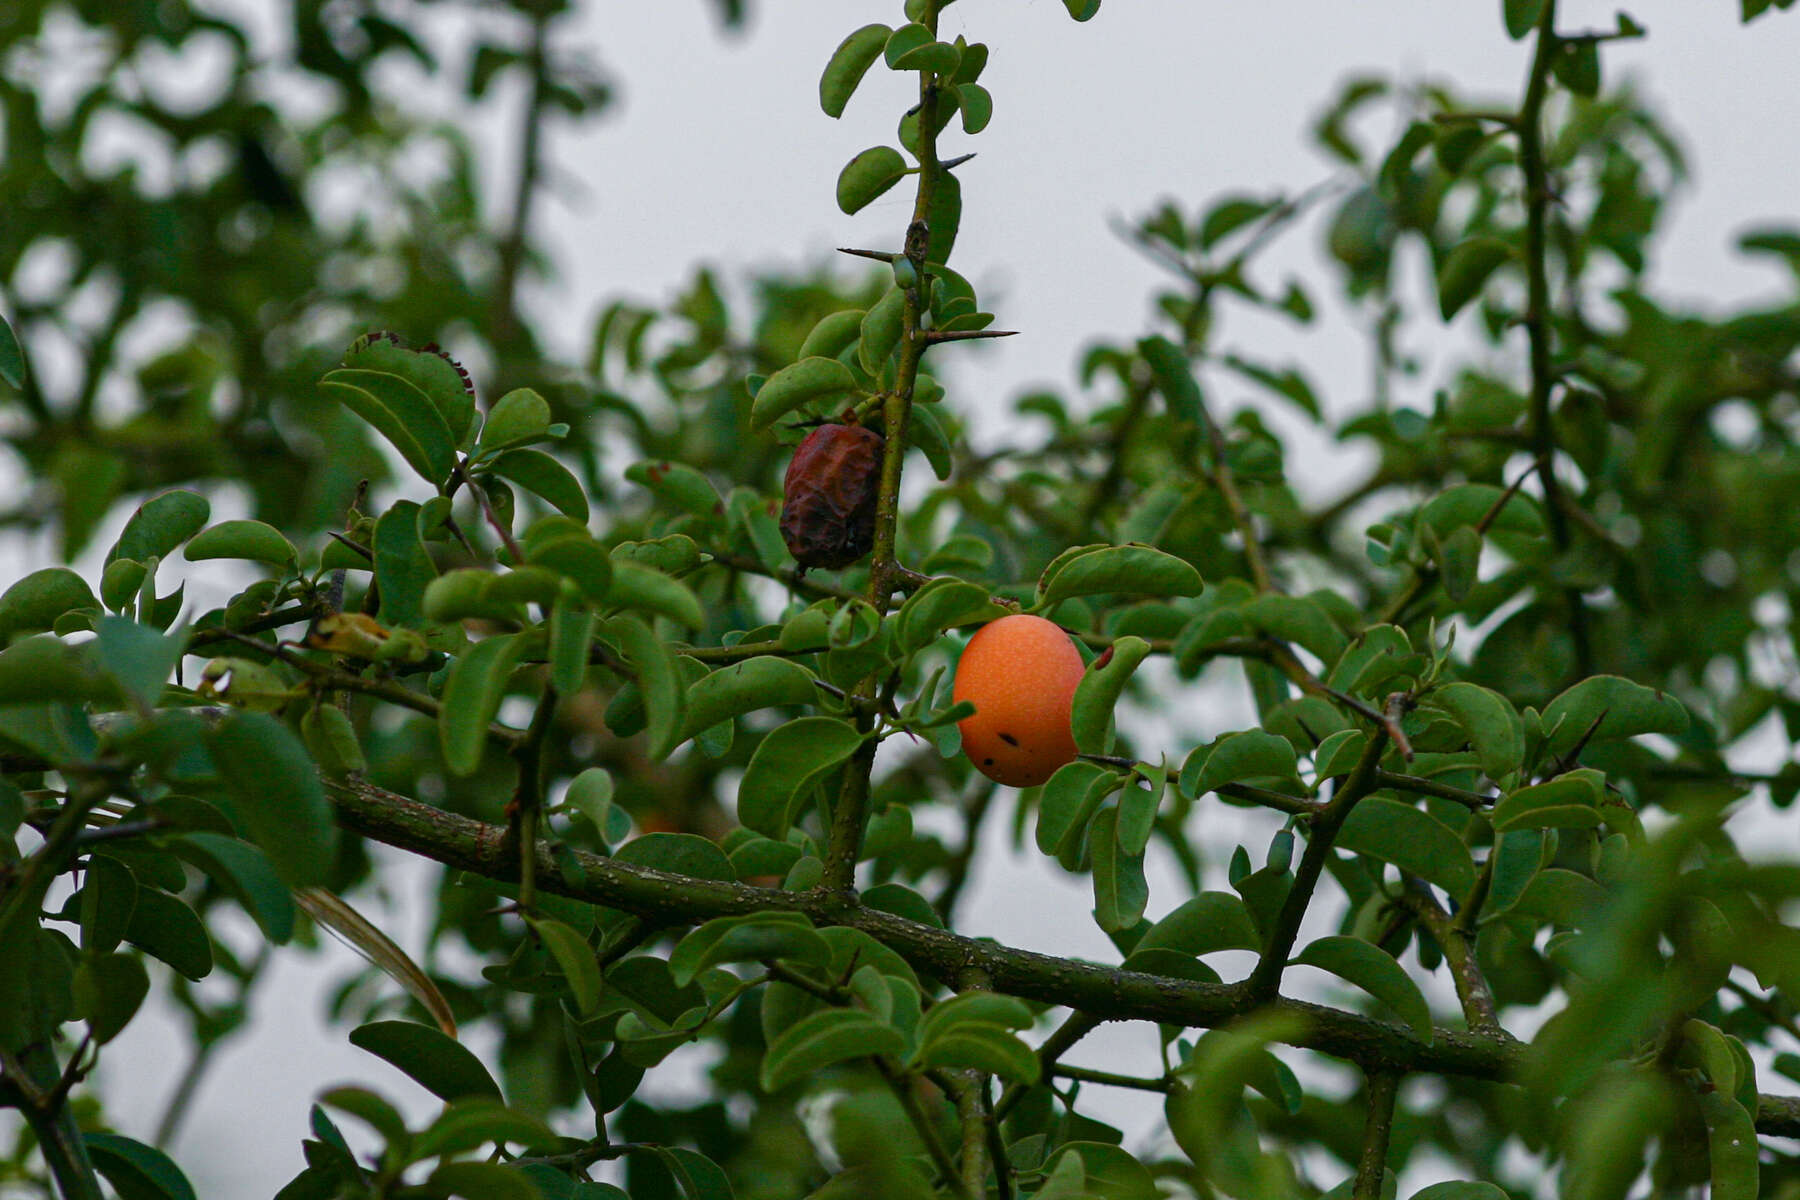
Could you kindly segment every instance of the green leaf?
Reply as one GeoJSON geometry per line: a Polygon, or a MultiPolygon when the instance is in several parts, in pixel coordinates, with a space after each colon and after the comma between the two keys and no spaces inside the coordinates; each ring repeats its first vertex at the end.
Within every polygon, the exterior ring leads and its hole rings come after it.
{"type": "Polygon", "coordinates": [[[492,405],[482,428],[480,446],[484,453],[545,438],[549,432],[553,414],[547,401],[535,389],[519,388],[505,394],[492,405]]]}
{"type": "MultiPolygon", "coordinates": [[[[1421,534],[1428,529],[1435,532],[1440,538],[1449,536],[1457,527],[1477,524],[1506,493],[1495,484],[1471,483],[1448,487],[1420,508],[1417,519],[1421,534]]],[[[1489,526],[1490,530],[1529,534],[1542,534],[1545,530],[1543,518],[1534,501],[1521,493],[1513,492],[1489,526]]]]}
{"type": "Polygon", "coordinates": [[[500,454],[487,464],[486,470],[513,482],[547,501],[561,512],[578,521],[586,522],[590,514],[587,496],[573,473],[554,457],[537,449],[514,449],[500,454]]]}
{"type": "Polygon", "coordinates": [[[117,1191],[121,1200],[195,1200],[195,1193],[190,1183],[172,1160],[160,1150],[120,1135],[86,1130],[82,1135],[88,1155],[96,1169],[117,1191]]]}
{"type": "Polygon", "coordinates": [[[1070,597],[1113,593],[1164,596],[1192,596],[1200,594],[1204,585],[1198,572],[1188,562],[1151,547],[1134,544],[1091,548],[1072,557],[1055,559],[1038,581],[1039,607],[1047,607],[1070,597]]]}
{"type": "Polygon", "coordinates": [[[705,615],[697,597],[687,584],[664,573],[629,560],[614,558],[612,562],[612,578],[607,590],[606,604],[611,607],[633,608],[665,616],[688,628],[702,628],[706,622],[705,615]]]}
{"type": "Polygon", "coordinates": [[[1596,828],[1604,819],[1596,806],[1599,797],[1590,781],[1576,777],[1563,776],[1543,783],[1518,789],[1508,794],[1495,805],[1489,817],[1496,832],[1529,828],[1596,828]]]}
{"type": "Polygon", "coordinates": [[[1298,369],[1290,366],[1278,370],[1232,355],[1226,355],[1220,360],[1222,364],[1279,396],[1289,400],[1316,421],[1322,418],[1322,409],[1316,393],[1298,369]]]}
{"type": "Polygon", "coordinates": [[[1252,729],[1226,735],[1210,747],[1198,747],[1189,757],[1181,772],[1181,789],[1196,799],[1225,785],[1233,783],[1253,783],[1298,795],[1306,791],[1299,781],[1296,752],[1287,738],[1259,729],[1252,729]]]}
{"type": "Polygon", "coordinates": [[[1090,665],[1078,683],[1072,702],[1071,724],[1078,750],[1083,753],[1102,754],[1108,750],[1108,732],[1115,707],[1134,671],[1149,654],[1150,646],[1144,639],[1129,635],[1116,639],[1111,648],[1111,658],[1103,665],[1090,665]]]}
{"type": "Polygon", "coordinates": [[[73,1016],[72,965],[77,955],[66,938],[39,925],[35,920],[16,920],[0,923],[0,961],[7,965],[0,973],[0,1050],[19,1052],[34,1043],[51,1041],[64,1021],[73,1016]]]}
{"type": "Polygon", "coordinates": [[[452,1161],[439,1164],[427,1178],[424,1185],[429,1194],[460,1197],[470,1200],[542,1200],[542,1193],[517,1169],[494,1162],[452,1161]]]}
{"type": "Polygon", "coordinates": [[[685,936],[669,957],[670,972],[677,986],[685,987],[704,970],[719,963],[779,960],[827,970],[832,959],[830,947],[802,914],[766,912],[711,920],[685,936]]]}
{"type": "Polygon", "coordinates": [[[292,564],[297,558],[297,550],[279,530],[263,522],[254,520],[230,520],[208,528],[192,539],[183,550],[184,557],[191,561],[223,558],[256,561],[281,566],[292,564]]]}
{"type": "Polygon", "coordinates": [[[1101,5],[1101,0],[1064,0],[1065,7],[1073,19],[1079,22],[1086,22],[1096,15],[1101,5]]]}
{"type": "Polygon", "coordinates": [[[471,1095],[501,1099],[500,1087],[477,1057],[460,1043],[434,1027],[408,1021],[386,1020],[364,1024],[351,1032],[348,1039],[354,1045],[385,1060],[438,1097],[449,1103],[471,1095]]]}
{"type": "Polygon", "coordinates": [[[116,949],[128,930],[130,917],[135,907],[138,887],[135,877],[128,867],[117,860],[96,854],[90,858],[79,894],[82,950],[88,954],[106,953],[116,949]]]}
{"type": "Polygon", "coordinates": [[[1334,844],[1336,848],[1385,861],[1443,887],[1455,898],[1466,896],[1476,877],[1473,859],[1460,837],[1442,822],[1422,810],[1382,796],[1371,796],[1360,801],[1346,819],[1334,844]]]}
{"type": "Polygon", "coordinates": [[[318,1097],[319,1103],[356,1118],[368,1126],[389,1143],[404,1142],[407,1135],[405,1120],[394,1106],[383,1097],[370,1090],[352,1086],[329,1089],[318,1097]]]}
{"type": "Polygon", "coordinates": [[[1558,757],[1571,751],[1584,738],[1591,742],[1633,737],[1644,734],[1680,735],[1688,729],[1689,717],[1683,705],[1673,697],[1618,676],[1600,675],[1580,681],[1549,702],[1543,710],[1542,725],[1547,732],[1546,751],[1558,757]]]}
{"type": "Polygon", "coordinates": [[[1453,682],[1438,689],[1431,697],[1432,702],[1450,714],[1467,735],[1484,771],[1490,778],[1498,780],[1521,768],[1524,751],[1523,722],[1513,705],[1498,693],[1476,684],[1465,682],[1453,682]]]}
{"type": "Polygon", "coordinates": [[[539,1119],[511,1110],[490,1097],[471,1096],[450,1103],[430,1126],[419,1134],[414,1149],[418,1158],[467,1152],[489,1144],[511,1143],[552,1152],[557,1144],[557,1135],[539,1119]]]}
{"type": "Polygon", "coordinates": [[[183,655],[186,637],[165,635],[152,627],[123,617],[109,615],[99,620],[95,648],[99,665],[118,682],[122,690],[146,709],[153,708],[160,699],[166,684],[183,655]]]}
{"type": "Polygon", "coordinates": [[[693,834],[673,833],[649,833],[636,838],[620,847],[614,857],[618,861],[694,878],[732,881],[736,877],[726,854],[708,838],[693,834]]]}
{"type": "Polygon", "coordinates": [[[78,609],[99,609],[99,603],[85,580],[67,567],[47,567],[28,574],[0,593],[0,645],[4,645],[13,634],[50,631],[64,614],[78,609]]]}
{"type": "Polygon", "coordinates": [[[819,695],[815,674],[789,659],[764,655],[752,657],[712,672],[694,683],[687,693],[685,718],[679,741],[684,741],[720,723],[763,708],[814,703],[819,695]]]}
{"type": "Polygon", "coordinates": [[[902,1054],[906,1048],[905,1038],[898,1029],[857,1008],[826,1008],[802,1018],[780,1035],[766,1050],[758,1079],[765,1092],[776,1092],[838,1062],[883,1054],[902,1054]]]}
{"type": "Polygon", "coordinates": [[[556,961],[574,995],[577,1013],[584,1016],[593,1012],[599,1002],[603,986],[600,968],[594,950],[581,935],[568,925],[547,917],[533,917],[528,915],[526,919],[556,961]]]}
{"type": "Polygon", "coordinates": [[[1481,535],[1471,526],[1462,526],[1429,547],[1432,560],[1436,564],[1445,593],[1454,603],[1465,600],[1477,582],[1482,543],[1481,535]]]}
{"type": "Polygon", "coordinates": [[[210,832],[193,832],[170,837],[167,844],[179,856],[193,863],[234,896],[273,943],[284,944],[291,938],[294,926],[295,910],[290,891],[265,855],[255,847],[237,839],[210,832]]]}
{"type": "Polygon", "coordinates": [[[723,1169],[699,1152],[677,1146],[660,1146],[654,1151],[681,1188],[687,1200],[734,1200],[729,1180],[723,1169]]]}
{"type": "Polygon", "coordinates": [[[856,389],[855,379],[848,366],[834,357],[815,356],[804,358],[778,371],[763,383],[752,402],[750,418],[751,429],[758,431],[766,430],[780,417],[806,404],[849,395],[856,389]]]}
{"type": "Polygon", "coordinates": [[[724,504],[714,484],[704,473],[683,463],[666,460],[652,460],[633,464],[625,472],[626,478],[646,488],[661,500],[681,510],[708,521],[714,521],[724,513],[724,504]]]}
{"type": "Polygon", "coordinates": [[[1409,1025],[1420,1040],[1429,1043],[1432,1039],[1432,1024],[1428,1005],[1419,987],[1395,959],[1368,941],[1346,936],[1330,936],[1312,942],[1293,960],[1294,964],[1313,966],[1327,971],[1355,985],[1388,1005],[1409,1025]]]}
{"type": "Polygon", "coordinates": [[[1580,96],[1592,98],[1599,93],[1601,75],[1598,43],[1590,39],[1572,39],[1559,42],[1551,62],[1553,75],[1574,93],[1580,96]]]}
{"type": "Polygon", "coordinates": [[[1166,949],[1197,956],[1228,949],[1260,951],[1262,944],[1243,901],[1230,893],[1206,891],[1180,905],[1150,928],[1134,947],[1134,953],[1155,949],[1166,949]]]}
{"type": "Polygon", "coordinates": [[[105,701],[119,699],[118,688],[100,671],[91,645],[71,645],[52,635],[42,634],[24,638],[0,651],[0,704],[15,705],[63,701],[78,703],[90,700],[105,701]]]}
{"type": "Polygon", "coordinates": [[[151,887],[140,887],[124,939],[162,961],[189,979],[202,979],[212,971],[213,953],[206,929],[192,909],[178,898],[151,887]]]}
{"type": "Polygon", "coordinates": [[[802,361],[815,356],[834,360],[855,341],[859,334],[865,309],[848,309],[831,313],[817,322],[802,343],[797,360],[802,361]]]}
{"type": "Polygon", "coordinates": [[[438,718],[440,745],[446,767],[453,776],[470,776],[480,767],[488,736],[488,729],[498,712],[509,680],[523,649],[518,635],[496,635],[476,643],[461,654],[451,666],[438,718]]]}
{"type": "Polygon", "coordinates": [[[72,992],[76,1012],[89,1022],[96,1042],[103,1045],[117,1036],[136,1014],[149,989],[148,973],[139,958],[127,953],[85,954],[74,974],[72,992]]]}
{"type": "Polygon", "coordinates": [[[921,1041],[927,1041],[968,1023],[982,1024],[1004,1029],[1028,1029],[1035,1021],[1028,1006],[1018,998],[980,990],[971,990],[937,1003],[923,1017],[916,1032],[921,1041]]]}
{"type": "Polygon", "coordinates": [[[561,801],[586,816],[597,832],[604,838],[608,826],[610,810],[614,793],[614,781],[605,768],[591,767],[583,770],[572,779],[561,801]]]}
{"type": "Polygon", "coordinates": [[[834,52],[820,79],[819,94],[821,109],[830,117],[841,118],[847,104],[869,67],[882,53],[893,31],[884,24],[869,24],[856,30],[847,36],[834,52]]]}
{"type": "Polygon", "coordinates": [[[377,334],[359,338],[345,354],[343,366],[391,373],[409,381],[428,397],[442,414],[454,440],[461,445],[470,433],[475,411],[473,388],[466,372],[447,355],[437,350],[415,350],[402,345],[394,338],[377,334]]]}
{"type": "Polygon", "coordinates": [[[685,678],[673,652],[645,623],[633,616],[611,618],[605,625],[606,636],[616,644],[635,672],[648,715],[649,753],[654,760],[664,760],[682,739],[685,716],[685,678]]]}
{"type": "Polygon", "coordinates": [[[1410,1200],[1509,1200],[1508,1193],[1497,1185],[1481,1182],[1446,1182],[1429,1186],[1413,1195],[1410,1200]]]}
{"type": "Polygon", "coordinates": [[[1334,663],[1347,649],[1349,640],[1320,601],[1313,596],[1295,596],[1267,594],[1258,597],[1238,609],[1253,628],[1301,647],[1325,663],[1334,663]]]}
{"type": "Polygon", "coordinates": [[[0,315],[0,379],[15,389],[23,389],[26,375],[23,351],[11,326],[4,317],[0,315]]]}
{"type": "Polygon", "coordinates": [[[568,696],[580,690],[586,677],[596,624],[596,617],[590,610],[571,603],[559,595],[552,608],[549,624],[549,652],[551,667],[551,684],[559,695],[568,696]]]}
{"type": "Polygon", "coordinates": [[[1148,365],[1171,415],[1180,420],[1199,425],[1204,415],[1203,397],[1191,371],[1185,354],[1169,340],[1159,335],[1140,340],[1137,349],[1148,365]]]}
{"type": "Polygon", "coordinates": [[[548,538],[528,544],[527,557],[531,564],[545,567],[574,582],[584,597],[595,603],[608,603],[613,583],[615,561],[605,548],[582,532],[569,535],[548,538]]]}
{"type": "Polygon", "coordinates": [[[1118,809],[1107,806],[1095,818],[1088,837],[1092,861],[1096,920],[1102,930],[1114,933],[1130,928],[1141,918],[1149,898],[1141,854],[1128,854],[1120,844],[1117,834],[1118,809]]]}
{"type": "Polygon", "coordinates": [[[1759,1143],[1754,1121],[1749,1111],[1735,1100],[1718,1092],[1699,1095],[1699,1104],[1706,1123],[1711,1171],[1711,1200],[1754,1200],[1763,1194],[1760,1185],[1759,1143]]]}
{"type": "Polygon", "coordinates": [[[172,490],[147,500],[136,509],[105,559],[106,565],[123,558],[144,564],[153,558],[166,558],[177,548],[204,527],[210,514],[210,503],[198,493],[185,490],[172,490]]]}
{"type": "MultiPolygon", "coordinates": [[[[893,187],[907,172],[904,160],[898,151],[888,146],[876,146],[861,152],[846,164],[840,173],[836,188],[837,203],[845,214],[854,214],[893,187]]],[[[765,392],[777,377],[773,377],[764,386],[765,392]]],[[[759,424],[754,417],[753,407],[753,425],[759,424]]]]}
{"type": "Polygon", "coordinates": [[[1567,869],[1551,867],[1538,871],[1526,885],[1518,900],[1506,911],[1508,915],[1523,916],[1566,927],[1580,927],[1588,916],[1604,904],[1606,896],[1604,889],[1589,877],[1567,869]]]}
{"type": "Polygon", "coordinates": [[[903,331],[904,305],[904,292],[898,287],[891,287],[865,313],[859,329],[858,360],[866,372],[873,377],[879,376],[883,367],[899,345],[903,331]]]}
{"type": "Polygon", "coordinates": [[[989,124],[992,114],[992,98],[987,89],[977,83],[962,83],[956,89],[958,104],[962,114],[962,122],[965,133],[972,135],[979,134],[989,124]]]}
{"type": "Polygon", "coordinates": [[[1093,762],[1078,760],[1061,766],[1044,785],[1040,796],[1036,840],[1039,849],[1046,855],[1059,855],[1059,846],[1080,835],[1105,794],[1120,785],[1120,777],[1112,771],[1093,762]]]}
{"type": "Polygon", "coordinates": [[[442,487],[454,467],[456,442],[442,412],[423,391],[407,379],[386,372],[347,368],[331,372],[322,379],[320,387],[377,430],[419,475],[435,487],[442,487]]]}
{"type": "Polygon", "coordinates": [[[264,713],[234,713],[208,734],[209,754],[230,794],[237,817],[283,879],[293,886],[324,883],[337,856],[338,832],[314,762],[299,739],[280,722],[264,713]]]}
{"type": "Polygon", "coordinates": [[[778,840],[784,837],[809,789],[820,776],[849,758],[863,742],[863,735],[847,722],[832,717],[803,717],[777,727],[759,743],[739,785],[737,808],[740,822],[748,828],[778,840]]]}
{"type": "Polygon", "coordinates": [[[966,1068],[1034,1085],[1039,1080],[1040,1066],[1038,1056],[1019,1038],[1001,1026],[977,1022],[965,1022],[927,1038],[921,1035],[921,1044],[913,1059],[923,1066],[951,1069],[966,1068]]]}
{"type": "Polygon", "coordinates": [[[473,617],[492,620],[525,621],[525,612],[519,601],[499,598],[493,594],[498,574],[482,568],[457,568],[433,579],[426,587],[421,600],[421,612],[428,621],[453,622],[473,617]]]}
{"type": "Polygon", "coordinates": [[[923,48],[933,46],[935,39],[932,30],[925,25],[915,21],[892,31],[884,45],[884,59],[890,69],[899,70],[911,69],[903,64],[908,57],[923,48]]]}
{"type": "Polygon", "coordinates": [[[425,547],[419,528],[420,506],[410,501],[399,500],[377,520],[372,548],[375,577],[380,590],[380,619],[386,626],[418,628],[424,621],[424,594],[431,581],[436,578],[436,568],[425,547]]]}
{"type": "Polygon", "coordinates": [[[1526,37],[1534,29],[1542,15],[1547,0],[1503,0],[1503,13],[1506,29],[1510,38],[1516,41],[1526,37]]]}
{"type": "Polygon", "coordinates": [[[895,628],[895,650],[902,654],[911,654],[930,644],[946,629],[977,622],[985,622],[1004,614],[1005,610],[994,604],[988,590],[967,581],[947,577],[932,580],[908,597],[898,613],[895,628]]]}
{"type": "Polygon", "coordinates": [[[1441,316],[1447,321],[1478,295],[1482,287],[1495,270],[1512,257],[1512,248],[1507,242],[1493,236],[1477,236],[1459,243],[1447,253],[1437,268],[1437,284],[1441,316]]]}

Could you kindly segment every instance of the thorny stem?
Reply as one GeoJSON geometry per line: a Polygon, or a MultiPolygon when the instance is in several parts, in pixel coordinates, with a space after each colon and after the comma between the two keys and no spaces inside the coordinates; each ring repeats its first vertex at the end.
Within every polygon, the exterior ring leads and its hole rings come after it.
{"type": "Polygon", "coordinates": [[[901,1073],[891,1061],[883,1056],[872,1060],[893,1093],[920,1139],[940,1176],[948,1181],[962,1200],[976,1200],[978,1193],[969,1192],[956,1168],[955,1163],[919,1101],[912,1080],[901,1073]]]}
{"type": "Polygon", "coordinates": [[[499,262],[493,302],[494,335],[502,346],[516,341],[520,328],[517,300],[517,286],[526,250],[533,196],[537,188],[541,169],[541,143],[546,107],[547,33],[553,9],[547,5],[534,15],[526,61],[533,82],[521,118],[519,134],[519,162],[509,227],[499,249],[499,262]]]}
{"type": "Polygon", "coordinates": [[[1272,927],[1263,952],[1243,988],[1253,1003],[1262,1004],[1278,995],[1281,978],[1304,917],[1338,831],[1356,804],[1376,788],[1376,767],[1389,742],[1386,733],[1377,730],[1358,763],[1324,810],[1313,817],[1307,837],[1307,844],[1292,885],[1272,927]]]}
{"type": "Polygon", "coordinates": [[[15,1052],[0,1050],[0,1108],[18,1108],[38,1140],[38,1148],[49,1168],[63,1200],[102,1200],[102,1191],[74,1116],[62,1098],[53,1096],[60,1074],[53,1051],[44,1043],[34,1043],[15,1052]]]}
{"type": "Polygon", "coordinates": [[[543,799],[541,772],[543,745],[553,721],[558,695],[552,683],[546,678],[544,691],[525,735],[513,748],[513,755],[518,766],[518,778],[514,798],[508,810],[510,835],[517,843],[520,856],[519,906],[527,915],[535,911],[536,899],[535,849],[543,799]]]}
{"type": "Polygon", "coordinates": [[[1400,1075],[1393,1072],[1378,1072],[1368,1075],[1365,1101],[1367,1112],[1362,1149],[1352,1194],[1354,1200],[1381,1200],[1385,1170],[1400,1075]]]}
{"type": "Polygon", "coordinates": [[[963,1130],[963,1142],[961,1151],[962,1193],[977,1197],[985,1196],[988,1167],[986,1152],[988,1139],[989,1115],[986,1099],[988,1088],[988,1076],[978,1071],[969,1071],[956,1101],[963,1130]]]}
{"type": "Polygon", "coordinates": [[[1059,1064],[1051,1068],[1050,1073],[1055,1076],[1100,1085],[1135,1090],[1167,1093],[1170,1089],[1171,1083],[1167,1078],[1155,1079],[1130,1076],[1089,1068],[1059,1064]]]}
{"type": "Polygon", "coordinates": [[[512,557],[512,566],[522,566],[526,560],[524,552],[515,539],[508,525],[500,519],[486,491],[477,484],[468,470],[466,461],[459,458],[454,469],[457,477],[466,484],[476,500],[485,520],[494,531],[512,557]]]}
{"type": "MultiPolygon", "coordinates": [[[[933,72],[920,72],[920,98],[917,114],[919,168],[912,219],[905,236],[905,257],[911,264],[914,282],[903,290],[902,334],[894,388],[882,397],[883,445],[867,599],[880,615],[887,613],[892,595],[901,479],[910,411],[921,361],[928,344],[923,319],[930,283],[926,262],[930,236],[928,217],[942,168],[936,150],[936,119],[939,85],[933,72]]],[[[858,750],[848,766],[844,789],[833,809],[822,887],[840,894],[852,890],[868,813],[875,745],[871,739],[858,750]]],[[[862,680],[854,691],[858,700],[873,701],[880,681],[878,672],[862,680]]],[[[927,3],[919,21],[936,34],[936,3],[927,3]]],[[[858,704],[857,726],[866,733],[873,721],[868,704],[858,704]]]]}
{"type": "MultiPolygon", "coordinates": [[[[1551,199],[1542,134],[1542,110],[1548,93],[1551,66],[1561,41],[1555,31],[1556,1],[1546,0],[1538,23],[1535,48],[1527,89],[1517,122],[1521,169],[1524,176],[1526,211],[1526,263],[1528,294],[1524,323],[1529,337],[1531,431],[1536,470],[1546,501],[1546,516],[1554,544],[1560,553],[1569,547],[1569,527],[1555,471],[1556,448],[1551,417],[1551,402],[1555,375],[1552,361],[1551,304],[1548,275],[1546,230],[1551,199]]],[[[1585,606],[1578,587],[1564,587],[1577,677],[1591,675],[1592,657],[1585,606]]]]}
{"type": "MultiPolygon", "coordinates": [[[[1062,1055],[1101,1024],[1101,1019],[1082,1012],[1075,1012],[1056,1030],[1048,1037],[1039,1050],[1040,1075],[1049,1075],[1062,1055]]],[[[1029,1088],[1020,1082],[1008,1086],[994,1107],[994,1119],[997,1123],[1003,1120],[1022,1099],[1029,1088]]]]}
{"type": "Polygon", "coordinates": [[[1441,948],[1447,961],[1458,996],[1470,1029],[1479,1032],[1503,1035],[1493,994],[1477,960],[1471,934],[1458,926],[1425,885],[1418,880],[1408,878],[1399,902],[1412,912],[1441,948]]]}

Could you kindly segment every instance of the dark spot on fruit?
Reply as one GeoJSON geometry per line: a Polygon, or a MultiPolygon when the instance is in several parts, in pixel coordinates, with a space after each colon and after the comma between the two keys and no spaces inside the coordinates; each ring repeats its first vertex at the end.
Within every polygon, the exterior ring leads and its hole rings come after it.
{"type": "Polygon", "coordinates": [[[994,763],[994,759],[990,757],[983,759],[983,765],[988,766],[992,766],[994,763]]]}
{"type": "Polygon", "coordinates": [[[1002,732],[998,734],[999,738],[1011,746],[1016,747],[1020,745],[1019,741],[1010,734],[1002,732]]]}

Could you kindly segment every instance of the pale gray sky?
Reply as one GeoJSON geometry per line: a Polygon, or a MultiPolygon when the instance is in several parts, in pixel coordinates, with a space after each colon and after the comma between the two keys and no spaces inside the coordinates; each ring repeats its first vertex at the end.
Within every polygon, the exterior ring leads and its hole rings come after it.
{"type": "MultiPolygon", "coordinates": [[[[945,12],[942,31],[990,43],[994,121],[980,137],[946,134],[948,152],[980,155],[963,169],[964,218],[955,261],[1017,337],[962,359],[949,375],[953,401],[979,411],[978,438],[996,437],[1009,398],[1030,384],[1072,387],[1073,364],[1090,338],[1134,339],[1147,329],[1156,272],[1108,229],[1169,196],[1189,210],[1225,190],[1295,193],[1331,171],[1304,133],[1342,76],[1364,72],[1443,82],[1498,104],[1514,103],[1528,53],[1500,32],[1498,0],[1288,0],[1259,4],[1198,0],[1110,0],[1092,23],[1071,23],[1058,0],[964,0],[945,12]]],[[[839,166],[861,148],[891,140],[907,100],[905,80],[876,67],[840,122],[817,108],[817,74],[843,34],[868,21],[898,22],[899,0],[761,0],[747,35],[723,39],[701,0],[588,4],[577,42],[593,46],[622,89],[624,103],[599,122],[554,133],[547,148],[557,173],[576,182],[541,207],[561,278],[532,300],[560,346],[577,359],[595,315],[611,298],[670,299],[700,261],[724,270],[819,263],[838,245],[897,246],[908,211],[901,188],[852,218],[837,211],[832,190],[839,166]]],[[[1682,137],[1696,176],[1654,261],[1662,288],[1709,308],[1778,293],[1781,276],[1728,253],[1736,234],[1754,223],[1795,220],[1800,144],[1790,133],[1800,92],[1800,14],[1739,26],[1735,0],[1642,0],[1624,5],[1652,36],[1605,50],[1608,79],[1633,74],[1682,137]]],[[[363,1078],[422,1116],[434,1107],[422,1093],[322,1023],[322,998],[355,961],[338,948],[320,957],[283,953],[258,997],[257,1024],[219,1055],[175,1152],[204,1196],[267,1196],[298,1168],[308,1103],[324,1087],[363,1078]]],[[[1033,948],[1104,958],[1113,952],[1091,920],[1088,886],[1005,844],[1010,795],[992,816],[993,843],[963,904],[966,931],[1033,948]]],[[[1242,313],[1223,326],[1226,343],[1302,364],[1329,404],[1340,412],[1363,401],[1364,347],[1343,313],[1327,305],[1313,329],[1242,313]]],[[[143,1016],[108,1053],[104,1074],[122,1130],[145,1138],[180,1062],[164,1012],[143,1016]]],[[[428,874],[404,864],[390,875],[390,902],[358,901],[410,948],[420,944],[428,874]]],[[[1170,720],[1185,745],[1246,722],[1240,699],[1224,689],[1184,698],[1170,720]]],[[[1071,1061],[1153,1071],[1154,1032],[1114,1026],[1091,1037],[1071,1061]]],[[[1266,277],[1302,274],[1318,299],[1331,291],[1316,226],[1287,239],[1267,258],[1266,277]]],[[[1274,825],[1262,814],[1212,807],[1198,833],[1222,856],[1242,837],[1259,853],[1274,825]]],[[[1161,1110],[1149,1096],[1112,1092],[1107,1109],[1137,1146],[1156,1136],[1161,1110]]],[[[1355,473],[1347,453],[1312,438],[1304,475],[1330,491],[1355,473]]],[[[510,114],[477,125],[503,196],[510,114]]],[[[1406,338],[1429,361],[1451,343],[1427,305],[1406,338]]],[[[1564,26],[1611,27],[1618,3],[1569,2],[1564,26]]],[[[1153,864],[1153,914],[1183,898],[1168,863],[1153,864]]],[[[273,3],[235,0],[260,16],[279,37],[273,3]]],[[[1410,262],[1412,288],[1423,289],[1424,264],[1410,262]]],[[[1429,1168],[1408,1174],[1411,1188],[1429,1181],[1429,1168]]]]}

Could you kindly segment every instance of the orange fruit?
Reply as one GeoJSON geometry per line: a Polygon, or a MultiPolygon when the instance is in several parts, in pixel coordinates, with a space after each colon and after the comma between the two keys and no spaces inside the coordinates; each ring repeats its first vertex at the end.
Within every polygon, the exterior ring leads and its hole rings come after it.
{"type": "Polygon", "coordinates": [[[1077,750],[1071,727],[1072,699],[1085,667],[1072,639],[1052,621],[1019,613],[994,620],[976,632],[962,654],[953,683],[953,701],[972,701],[977,711],[958,723],[964,751],[976,768],[999,783],[1021,788],[1044,783],[1057,769],[1075,759],[1077,750]]]}

